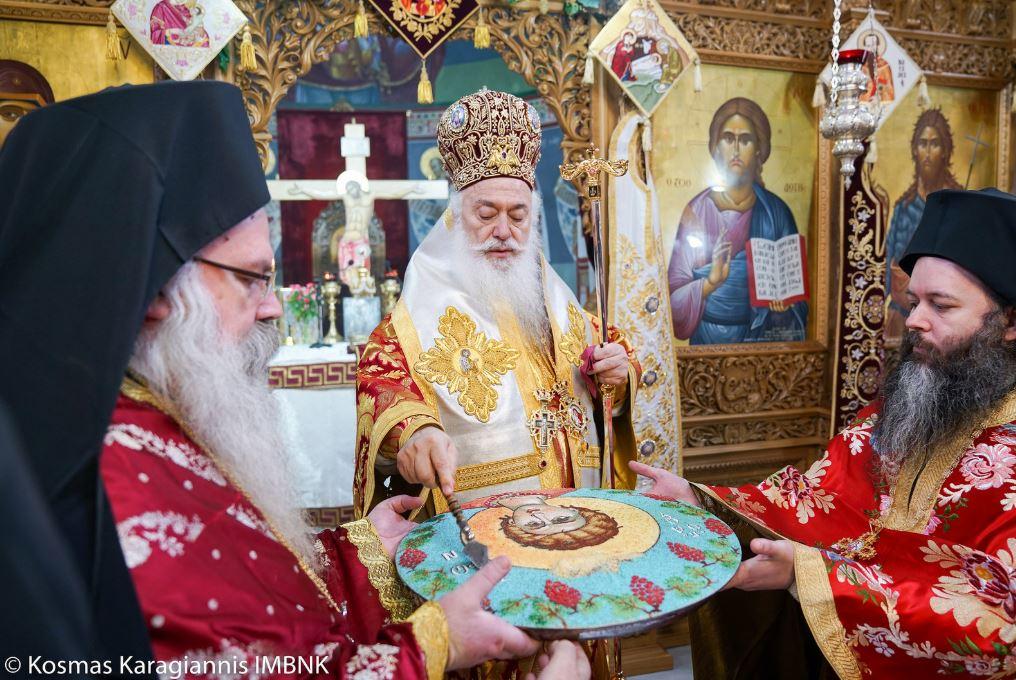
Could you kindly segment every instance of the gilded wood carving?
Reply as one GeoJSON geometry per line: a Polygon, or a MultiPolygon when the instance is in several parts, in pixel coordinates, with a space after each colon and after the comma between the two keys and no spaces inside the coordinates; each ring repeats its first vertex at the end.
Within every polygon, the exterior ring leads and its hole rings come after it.
{"type": "MultiPolygon", "coordinates": [[[[238,5],[252,20],[252,35],[258,68],[251,72],[237,74],[237,82],[243,90],[253,132],[262,160],[266,162],[270,137],[268,123],[274,109],[292,85],[316,63],[326,60],[337,43],[352,37],[356,3],[349,0],[314,2],[307,0],[279,0],[263,3],[252,0],[239,0],[238,5]]],[[[537,10],[522,11],[496,6],[486,13],[493,47],[501,54],[507,66],[520,74],[535,87],[559,121],[563,134],[566,161],[576,156],[590,144],[590,89],[582,85],[581,79],[589,30],[588,22],[580,18],[565,21],[560,14],[540,14],[537,10]]],[[[453,34],[451,39],[472,39],[475,16],[453,34]]],[[[371,32],[385,32],[389,29],[375,13],[367,12],[371,32]]]]}

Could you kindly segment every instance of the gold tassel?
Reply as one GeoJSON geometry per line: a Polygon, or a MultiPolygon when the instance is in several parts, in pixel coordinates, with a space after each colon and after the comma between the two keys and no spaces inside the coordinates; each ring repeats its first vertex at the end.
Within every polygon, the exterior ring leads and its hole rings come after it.
{"type": "Polygon", "coordinates": [[[812,104],[813,108],[822,108],[826,103],[826,99],[825,92],[821,78],[820,77],[816,79],[816,86],[813,95],[812,104]]]}
{"type": "Polygon", "coordinates": [[[539,10],[540,14],[547,14],[549,11],[549,0],[539,0],[539,10]]]}
{"type": "Polygon", "coordinates": [[[930,96],[928,90],[926,78],[923,73],[919,81],[917,103],[920,108],[927,108],[931,103],[930,96]]]}
{"type": "Polygon", "coordinates": [[[693,88],[695,92],[701,92],[703,89],[701,67],[701,62],[700,58],[696,56],[694,60],[693,79],[693,88]]]}
{"type": "Polygon", "coordinates": [[[474,47],[477,49],[486,49],[490,47],[491,43],[489,28],[485,22],[484,13],[484,9],[481,5],[479,9],[479,16],[477,25],[474,31],[474,47]]]}
{"type": "Polygon", "coordinates": [[[242,71],[250,71],[256,69],[256,60],[252,37],[248,24],[244,29],[240,50],[240,66],[242,71]]]}
{"type": "Polygon", "coordinates": [[[429,79],[425,62],[424,60],[421,70],[421,75],[418,87],[418,94],[417,99],[419,104],[425,104],[423,105],[433,104],[434,100],[432,85],[429,79]]]}
{"type": "Polygon", "coordinates": [[[873,136],[869,141],[869,145],[867,153],[865,157],[865,163],[872,165],[878,161],[878,149],[875,138],[873,136]]]}
{"type": "Polygon", "coordinates": [[[369,31],[368,28],[368,22],[363,1],[360,0],[358,6],[354,21],[354,38],[362,38],[367,37],[369,31]]]}
{"type": "Polygon", "coordinates": [[[108,15],[108,20],[106,26],[106,59],[113,61],[120,61],[125,59],[125,55],[121,43],[113,13],[110,11],[108,15]]]}

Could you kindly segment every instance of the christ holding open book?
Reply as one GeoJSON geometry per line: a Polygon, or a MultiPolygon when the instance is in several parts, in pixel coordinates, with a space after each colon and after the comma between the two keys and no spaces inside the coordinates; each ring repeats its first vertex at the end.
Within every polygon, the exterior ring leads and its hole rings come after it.
{"type": "Polygon", "coordinates": [[[694,345],[804,340],[808,311],[803,245],[790,209],[784,201],[763,186],[761,170],[771,151],[771,127],[767,116],[755,102],[738,96],[720,106],[710,123],[708,148],[722,181],[696,195],[685,208],[677,230],[668,275],[675,337],[694,345]],[[780,253],[763,262],[764,251],[780,253]],[[752,242],[756,257],[749,263],[752,242]],[[787,284],[800,280],[802,287],[787,284]],[[788,293],[773,296],[772,290],[788,293]]]}

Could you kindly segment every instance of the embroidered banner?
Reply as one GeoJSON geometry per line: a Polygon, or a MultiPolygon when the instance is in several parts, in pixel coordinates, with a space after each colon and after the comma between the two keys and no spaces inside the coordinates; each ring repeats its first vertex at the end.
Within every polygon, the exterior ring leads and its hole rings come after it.
{"type": "Polygon", "coordinates": [[[646,117],[652,114],[678,81],[698,59],[697,53],[656,0],[628,0],[613,16],[591,42],[590,51],[646,117]]]}
{"type": "Polygon", "coordinates": [[[839,293],[833,371],[833,408],[830,423],[830,437],[834,436],[849,425],[859,411],[877,396],[885,363],[883,333],[886,303],[885,274],[885,231],[888,227],[887,200],[874,192],[870,180],[870,165],[863,164],[863,156],[856,162],[862,167],[861,182],[855,182],[842,196],[839,221],[840,265],[839,293]]]}
{"type": "Polygon", "coordinates": [[[191,80],[198,76],[247,22],[245,15],[229,0],[196,0],[185,2],[178,0],[117,0],[111,7],[111,11],[136,41],[166,73],[176,80],[191,80]]]}
{"type": "Polygon", "coordinates": [[[404,40],[423,58],[441,44],[464,22],[479,8],[477,0],[370,0],[371,5],[390,23],[404,40]]]}

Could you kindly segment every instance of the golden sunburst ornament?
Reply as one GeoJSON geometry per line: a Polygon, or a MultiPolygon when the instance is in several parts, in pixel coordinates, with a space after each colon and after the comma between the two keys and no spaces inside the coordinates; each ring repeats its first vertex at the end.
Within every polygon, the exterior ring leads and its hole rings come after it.
{"type": "Polygon", "coordinates": [[[439,319],[438,330],[441,336],[435,339],[435,344],[420,356],[414,367],[415,371],[429,382],[446,386],[451,395],[458,394],[458,403],[468,415],[476,417],[480,422],[487,422],[492,411],[496,408],[498,395],[494,387],[501,384],[501,377],[515,368],[520,353],[500,340],[488,338],[483,332],[477,331],[475,322],[467,315],[450,306],[439,319]]]}

